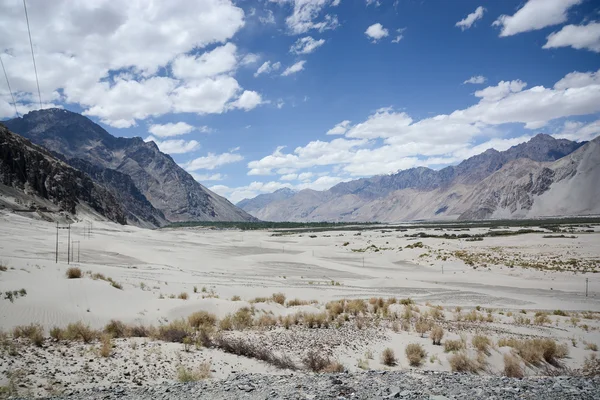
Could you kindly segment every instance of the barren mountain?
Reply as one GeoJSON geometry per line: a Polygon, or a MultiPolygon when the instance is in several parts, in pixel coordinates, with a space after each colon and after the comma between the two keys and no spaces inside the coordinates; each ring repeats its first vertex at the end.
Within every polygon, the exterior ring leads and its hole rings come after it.
{"type": "MultiPolygon", "coordinates": [[[[141,194],[170,221],[250,221],[256,219],[244,211],[236,207],[224,198],[212,192],[196,181],[169,156],[161,152],[154,142],[145,142],[140,138],[130,138],[114,137],[101,127],[82,115],[60,109],[46,109],[28,113],[21,118],[14,119],[4,122],[9,129],[52,151],[61,154],[68,160],[75,158],[88,162],[97,167],[111,169],[129,176],[141,194]]],[[[142,216],[136,213],[140,209],[132,209],[125,203],[130,215],[142,216]]],[[[111,187],[112,179],[102,181],[111,187]]],[[[112,188],[118,191],[120,186],[116,185],[112,188]]],[[[159,222],[156,215],[150,216],[159,222]]]]}
{"type": "Polygon", "coordinates": [[[19,210],[38,211],[47,211],[56,213],[65,212],[75,214],[83,208],[87,208],[112,221],[124,224],[126,220],[123,209],[113,194],[100,185],[96,183],[86,174],[70,166],[57,158],[47,150],[33,144],[28,140],[11,132],[7,128],[0,124],[0,193],[2,197],[0,201],[0,207],[8,207],[19,210]]]}
{"type": "Polygon", "coordinates": [[[491,149],[453,166],[437,171],[422,167],[401,171],[395,174],[362,179],[339,184],[326,191],[320,192],[304,190],[289,198],[268,203],[250,212],[260,219],[278,221],[377,221],[388,222],[419,219],[476,219],[502,217],[517,218],[547,215],[580,215],[600,212],[600,202],[593,200],[594,182],[600,182],[600,163],[598,159],[598,139],[589,143],[579,143],[540,134],[528,141],[501,152],[491,149]]]}

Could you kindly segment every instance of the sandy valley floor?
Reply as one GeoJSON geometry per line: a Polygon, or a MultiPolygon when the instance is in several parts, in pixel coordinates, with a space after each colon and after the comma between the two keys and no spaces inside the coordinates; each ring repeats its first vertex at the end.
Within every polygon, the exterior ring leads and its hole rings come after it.
{"type": "MultiPolygon", "coordinates": [[[[75,265],[87,273],[80,279],[67,279],[66,230],[60,230],[59,263],[54,260],[56,233],[55,224],[0,212],[0,264],[7,268],[0,272],[0,328],[8,333],[16,326],[39,322],[47,332],[53,327],[81,321],[99,330],[112,319],[134,324],[161,326],[200,310],[209,311],[221,319],[243,307],[253,307],[254,318],[324,312],[327,301],[378,298],[411,298],[416,304],[412,315],[435,316],[432,311],[441,309],[434,321],[445,329],[444,339],[462,340],[474,358],[478,355],[469,343],[474,335],[485,334],[492,339],[490,350],[485,352],[485,372],[501,374],[504,356],[512,348],[495,344],[501,337],[550,337],[568,346],[569,354],[560,364],[572,369],[579,368],[600,341],[600,274],[553,271],[522,268],[519,263],[540,263],[550,265],[550,260],[560,260],[563,266],[574,260],[591,270],[600,271],[600,226],[593,227],[594,232],[574,232],[574,238],[544,238],[542,233],[489,238],[479,241],[404,237],[417,232],[385,229],[366,231],[336,231],[274,235],[268,231],[192,229],[166,229],[153,231],[94,221],[91,237],[84,237],[85,221],[72,224],[72,239],[80,242],[80,252],[75,246],[75,265]],[[257,297],[270,297],[274,293],[284,293],[287,299],[316,300],[310,305],[289,306],[271,301],[249,302],[257,297]],[[534,324],[535,311],[547,311],[549,320],[542,324],[534,324]],[[90,275],[99,273],[122,285],[122,290],[90,275]],[[8,300],[3,293],[25,289],[26,295],[8,300]],[[483,321],[464,321],[466,314],[474,312],[483,321]],[[556,310],[564,311],[564,316],[552,314],[556,310]],[[189,295],[187,300],[178,298],[181,293],[189,295]],[[588,278],[588,296],[584,295],[588,278]],[[236,295],[241,301],[230,301],[236,295]]],[[[48,341],[42,347],[28,346],[19,338],[20,356],[0,352],[0,386],[19,380],[18,391],[39,395],[63,391],[74,385],[82,386],[155,383],[177,379],[176,368],[209,361],[215,378],[227,377],[232,371],[283,373],[281,369],[253,359],[204,348],[184,351],[182,344],[139,338],[114,340],[113,354],[107,358],[96,356],[97,343],[64,345],[48,341]]],[[[409,369],[403,348],[410,343],[421,343],[428,354],[421,369],[450,370],[449,354],[424,335],[394,326],[406,309],[400,304],[388,305],[393,318],[366,319],[359,330],[354,317],[336,327],[309,329],[301,324],[288,329],[278,325],[226,333],[241,335],[300,361],[307,349],[318,349],[350,369],[409,369]],[[386,347],[394,349],[398,360],[395,366],[384,366],[379,356],[386,347]]],[[[541,368],[523,364],[526,375],[540,374],[541,368]]]]}

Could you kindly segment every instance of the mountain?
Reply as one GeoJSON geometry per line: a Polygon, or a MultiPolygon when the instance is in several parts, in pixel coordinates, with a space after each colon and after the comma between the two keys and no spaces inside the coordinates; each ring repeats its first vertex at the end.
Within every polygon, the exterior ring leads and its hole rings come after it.
{"type": "MultiPolygon", "coordinates": [[[[140,138],[130,138],[114,137],[101,127],[82,115],[61,109],[45,109],[31,112],[21,117],[4,122],[9,129],[50,150],[64,156],[66,160],[77,159],[82,160],[96,167],[113,170],[128,176],[138,190],[156,210],[162,212],[168,221],[252,221],[257,219],[236,207],[224,198],[212,192],[196,181],[169,156],[161,152],[154,142],[145,142],[140,138]]],[[[112,178],[102,180],[115,191],[124,185],[128,186],[127,182],[121,181],[114,185],[112,178]]],[[[141,216],[136,208],[126,201],[125,206],[129,215],[141,216]]],[[[162,222],[158,215],[146,207],[152,218],[158,222],[162,222]]],[[[92,176],[105,173],[100,170],[92,176]]],[[[138,195],[130,194],[134,199],[138,195]]]]}
{"type": "Polygon", "coordinates": [[[0,206],[23,210],[42,210],[57,213],[66,212],[73,214],[84,211],[94,212],[112,221],[123,224],[126,222],[125,213],[116,198],[102,186],[96,183],[86,174],[68,165],[45,149],[33,144],[28,140],[11,132],[0,123],[0,193],[3,197],[0,201],[0,206]]]}
{"type": "Polygon", "coordinates": [[[270,203],[278,201],[287,199],[295,195],[297,193],[295,191],[288,188],[282,188],[272,193],[266,194],[262,194],[252,199],[244,199],[237,203],[236,206],[245,210],[250,213],[258,210],[266,206],[270,203]]]}
{"type": "Polygon", "coordinates": [[[248,211],[259,219],[277,221],[376,221],[389,222],[418,219],[474,219],[502,217],[515,218],[538,215],[548,215],[583,214],[593,212],[597,207],[593,204],[574,206],[556,204],[541,209],[539,204],[548,203],[545,193],[560,182],[576,177],[571,183],[573,191],[579,185],[590,185],[595,172],[578,176],[576,172],[579,162],[573,161],[572,177],[563,173],[550,173],[555,166],[572,156],[588,151],[597,151],[596,142],[574,142],[563,139],[555,139],[548,135],[540,134],[528,141],[501,152],[491,149],[455,165],[437,171],[422,167],[400,171],[395,174],[365,178],[339,184],[326,191],[303,190],[288,198],[267,203],[259,209],[248,211]],[[520,181],[526,176],[531,173],[531,181],[520,181]]]}

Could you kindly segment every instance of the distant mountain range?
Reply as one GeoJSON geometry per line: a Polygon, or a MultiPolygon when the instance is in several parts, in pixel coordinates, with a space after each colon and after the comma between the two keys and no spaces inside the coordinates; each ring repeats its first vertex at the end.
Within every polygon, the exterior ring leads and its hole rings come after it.
{"type": "Polygon", "coordinates": [[[176,164],[170,156],[161,152],[154,142],[145,142],[140,138],[130,138],[114,137],[101,127],[82,115],[61,109],[45,109],[28,113],[21,118],[17,118],[2,122],[9,130],[22,136],[54,153],[58,157],[87,175],[97,184],[107,189],[122,207],[128,223],[148,227],[162,226],[171,221],[252,221],[256,219],[227,200],[209,190],[199,183],[188,173],[176,164]]]}
{"type": "Polygon", "coordinates": [[[404,170],[394,174],[361,179],[339,184],[326,191],[303,190],[296,193],[290,190],[261,195],[253,199],[242,200],[238,205],[259,219],[270,221],[371,221],[392,222],[422,219],[475,219],[600,214],[600,137],[588,142],[575,142],[563,139],[556,139],[546,134],[538,134],[529,141],[501,152],[491,149],[468,159],[455,166],[447,167],[438,171],[422,167],[404,170]]]}

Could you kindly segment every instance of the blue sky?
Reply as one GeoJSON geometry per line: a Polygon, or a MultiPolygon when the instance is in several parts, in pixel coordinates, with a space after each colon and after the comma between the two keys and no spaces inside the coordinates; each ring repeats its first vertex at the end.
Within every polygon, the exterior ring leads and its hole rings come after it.
{"type": "MultiPolygon", "coordinates": [[[[600,133],[600,3],[590,0],[469,1],[399,0],[287,0],[241,1],[211,0],[142,3],[96,0],[87,2],[28,0],[43,106],[57,106],[84,113],[116,136],[139,136],[153,141],[206,186],[234,201],[284,187],[323,190],[339,182],[419,166],[441,168],[493,147],[501,151],[540,132],[576,140],[588,140],[600,133]]],[[[14,0],[0,0],[0,53],[17,99],[20,114],[39,107],[21,2],[14,0]]],[[[4,81],[0,87],[0,119],[15,117],[12,101],[4,81]]]]}

